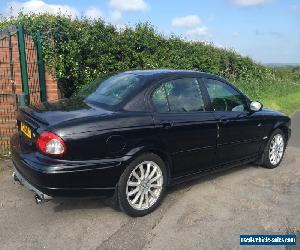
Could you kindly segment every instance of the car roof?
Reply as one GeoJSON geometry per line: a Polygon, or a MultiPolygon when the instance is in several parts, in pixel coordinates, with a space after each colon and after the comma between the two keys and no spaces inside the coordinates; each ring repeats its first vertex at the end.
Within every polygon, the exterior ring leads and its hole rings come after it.
{"type": "Polygon", "coordinates": [[[190,76],[192,75],[198,77],[204,76],[208,77],[221,78],[217,76],[210,73],[193,70],[187,70],[163,69],[154,69],[152,70],[132,70],[123,72],[123,73],[128,74],[132,74],[142,76],[146,76],[152,78],[156,78],[172,76],[185,76],[189,75],[190,76]]]}

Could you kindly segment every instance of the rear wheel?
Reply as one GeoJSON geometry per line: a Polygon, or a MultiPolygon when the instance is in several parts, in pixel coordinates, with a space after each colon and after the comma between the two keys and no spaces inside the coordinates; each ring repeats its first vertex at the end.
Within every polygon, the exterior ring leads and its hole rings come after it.
{"type": "Polygon", "coordinates": [[[118,183],[117,192],[118,200],[121,210],[122,210],[129,215],[134,217],[146,215],[156,209],[159,205],[165,193],[167,178],[167,174],[165,164],[159,156],[151,153],[147,153],[140,156],[131,162],[122,175],[118,183]]]}
{"type": "Polygon", "coordinates": [[[267,168],[275,168],[281,163],[285,150],[286,146],[286,142],[284,133],[279,129],[276,129],[272,134],[265,148],[263,156],[263,166],[267,168]]]}

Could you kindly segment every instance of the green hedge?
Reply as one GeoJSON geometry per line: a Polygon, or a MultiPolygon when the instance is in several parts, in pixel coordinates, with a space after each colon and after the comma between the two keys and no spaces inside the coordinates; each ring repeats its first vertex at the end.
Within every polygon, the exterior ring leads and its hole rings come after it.
{"type": "Polygon", "coordinates": [[[30,32],[40,31],[42,35],[44,51],[48,69],[53,71],[65,96],[70,96],[84,85],[89,83],[107,73],[122,71],[130,69],[153,69],[157,68],[190,69],[210,72],[224,77],[234,82],[253,98],[259,98],[262,92],[271,87],[277,89],[282,86],[276,80],[274,70],[255,63],[248,57],[243,57],[234,51],[218,48],[212,45],[199,42],[189,42],[174,36],[167,37],[159,33],[149,23],[138,24],[134,27],[127,27],[120,31],[113,26],[101,20],[81,19],[72,20],[68,17],[45,14],[39,15],[28,15],[20,14],[17,18],[0,20],[0,29],[12,24],[22,24],[30,32]]]}

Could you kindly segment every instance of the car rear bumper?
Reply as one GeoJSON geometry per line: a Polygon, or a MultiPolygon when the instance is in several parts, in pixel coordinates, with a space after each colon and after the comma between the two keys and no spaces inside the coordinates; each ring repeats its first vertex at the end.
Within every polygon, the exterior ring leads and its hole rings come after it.
{"type": "Polygon", "coordinates": [[[11,138],[11,146],[12,160],[14,165],[14,169],[17,179],[29,189],[38,194],[44,195],[46,197],[72,197],[95,196],[110,196],[114,194],[115,187],[125,167],[127,159],[113,159],[97,160],[81,162],[59,160],[50,158],[37,153],[24,153],[21,148],[19,137],[16,135],[11,138]]]}
{"type": "Polygon", "coordinates": [[[50,196],[42,192],[42,191],[35,187],[24,178],[18,170],[14,167],[13,168],[13,176],[14,180],[18,181],[19,182],[23,185],[28,189],[33,192],[39,197],[43,200],[51,200],[53,197],[50,196]]]}

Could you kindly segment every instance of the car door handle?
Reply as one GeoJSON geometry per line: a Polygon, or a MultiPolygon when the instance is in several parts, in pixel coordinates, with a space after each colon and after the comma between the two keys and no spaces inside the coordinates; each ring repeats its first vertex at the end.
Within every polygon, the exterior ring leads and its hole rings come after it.
{"type": "Polygon", "coordinates": [[[162,122],[161,125],[164,129],[169,129],[173,126],[172,122],[162,122]]]}

